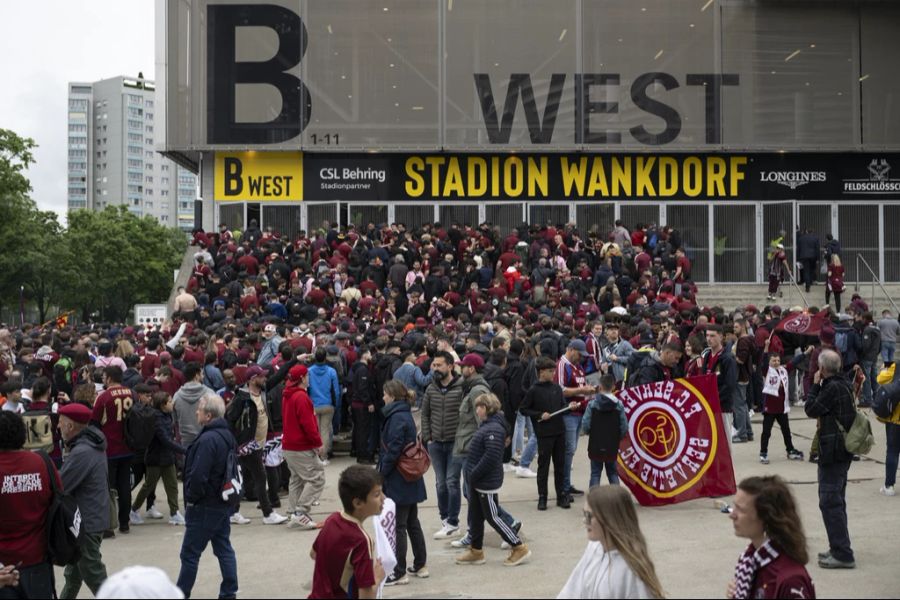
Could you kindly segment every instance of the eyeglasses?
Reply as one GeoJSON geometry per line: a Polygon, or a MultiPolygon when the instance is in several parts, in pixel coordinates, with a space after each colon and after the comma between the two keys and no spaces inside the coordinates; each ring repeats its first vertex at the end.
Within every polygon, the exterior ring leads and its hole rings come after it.
{"type": "Polygon", "coordinates": [[[583,521],[585,525],[590,525],[594,516],[592,512],[583,510],[583,521]]]}

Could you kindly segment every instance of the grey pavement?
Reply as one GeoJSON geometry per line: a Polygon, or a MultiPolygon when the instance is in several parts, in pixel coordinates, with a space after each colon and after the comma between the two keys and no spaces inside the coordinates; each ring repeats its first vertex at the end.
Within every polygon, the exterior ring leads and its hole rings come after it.
{"type": "MultiPolygon", "coordinates": [[[[428,500],[420,506],[419,516],[426,534],[430,579],[412,579],[411,584],[386,589],[385,598],[456,598],[467,597],[528,598],[556,597],[586,546],[580,499],[571,510],[556,509],[551,498],[550,509],[542,514],[536,510],[536,482],[507,475],[500,497],[503,506],[524,524],[521,533],[534,554],[529,563],[512,569],[501,566],[507,553],[499,548],[500,538],[492,531],[487,532],[485,546],[488,563],[483,566],[455,566],[456,551],[447,542],[430,539],[440,525],[435,501],[433,472],[427,473],[428,500]]],[[[787,461],[777,424],[769,448],[770,466],[758,464],[760,425],[759,414],[754,419],[756,442],[734,445],[736,477],[777,473],[791,482],[799,504],[813,562],[808,567],[820,598],[897,598],[900,594],[897,544],[900,539],[900,497],[888,498],[878,494],[884,475],[884,428],[872,419],[877,442],[870,456],[852,465],[847,493],[850,531],[858,567],[850,571],[825,571],[815,564],[815,553],[827,549],[827,540],[817,504],[816,466],[807,462],[787,461]]],[[[639,516],[659,576],[669,597],[722,598],[736,562],[747,542],[734,536],[730,519],[708,498],[662,508],[638,508],[639,516]]],[[[255,504],[244,503],[242,513],[253,520],[249,525],[232,527],[232,542],[237,552],[241,598],[296,598],[309,596],[313,565],[308,554],[316,534],[263,525],[255,504]]],[[[141,564],[162,567],[174,581],[178,573],[182,528],[171,526],[164,520],[131,527],[132,534],[103,542],[102,553],[110,574],[129,565],[141,564]]],[[[320,521],[339,507],[336,484],[340,471],[352,463],[350,458],[337,458],[327,468],[327,486],[314,518],[320,521]]],[[[217,562],[209,547],[202,559],[194,597],[216,597],[220,580],[217,562]]],[[[816,424],[802,415],[802,408],[793,408],[791,424],[797,448],[807,453],[816,424]]],[[[585,437],[580,439],[572,477],[577,487],[586,488],[589,476],[585,437]]],[[[156,494],[164,508],[164,492],[161,485],[156,494]]],[[[62,584],[62,572],[57,570],[58,589],[62,584]]],[[[91,597],[85,587],[79,597],[91,597]]]]}

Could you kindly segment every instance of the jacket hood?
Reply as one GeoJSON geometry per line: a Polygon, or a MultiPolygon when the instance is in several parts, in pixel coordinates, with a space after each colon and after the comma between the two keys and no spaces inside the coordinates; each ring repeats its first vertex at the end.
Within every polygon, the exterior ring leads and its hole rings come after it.
{"type": "Polygon", "coordinates": [[[220,429],[231,433],[231,429],[227,421],[223,418],[216,418],[211,421],[204,426],[201,433],[210,430],[216,430],[220,429]]]}
{"type": "Polygon", "coordinates": [[[489,388],[490,387],[486,380],[482,374],[476,374],[475,376],[467,380],[463,378],[463,388],[466,393],[468,393],[475,387],[479,384],[489,388]]]}
{"type": "Polygon", "coordinates": [[[79,445],[86,445],[100,451],[105,452],[107,447],[107,442],[103,433],[93,425],[89,425],[77,436],[69,442],[69,448],[72,449],[79,445]]]}
{"type": "Polygon", "coordinates": [[[203,395],[209,388],[199,382],[192,382],[185,383],[178,391],[179,398],[190,404],[196,404],[203,395]]]}
{"type": "Polygon", "coordinates": [[[398,413],[404,412],[411,413],[410,405],[406,402],[402,401],[395,401],[390,404],[383,407],[382,412],[386,418],[398,413]]]}
{"type": "Polygon", "coordinates": [[[498,379],[496,378],[503,379],[503,368],[499,366],[492,363],[488,363],[490,364],[485,365],[483,376],[485,380],[498,379]]]}
{"type": "Polygon", "coordinates": [[[482,427],[490,423],[498,423],[501,427],[506,428],[506,424],[505,417],[499,412],[490,416],[479,424],[479,427],[482,427]]]}
{"type": "Polygon", "coordinates": [[[616,409],[618,401],[613,397],[611,397],[605,394],[600,394],[596,397],[599,410],[604,411],[608,411],[616,409]]]}

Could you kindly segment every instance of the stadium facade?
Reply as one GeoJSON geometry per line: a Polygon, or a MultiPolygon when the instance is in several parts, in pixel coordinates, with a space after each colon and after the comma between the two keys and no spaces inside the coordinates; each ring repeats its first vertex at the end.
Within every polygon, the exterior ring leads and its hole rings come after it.
{"type": "Polygon", "coordinates": [[[785,231],[784,245],[792,252],[797,227],[841,240],[849,282],[857,278],[856,254],[862,255],[882,281],[900,281],[900,81],[893,66],[900,51],[900,7],[889,1],[615,0],[157,0],[157,69],[166,125],[161,151],[201,175],[204,228],[223,222],[242,230],[251,219],[289,235],[321,226],[323,220],[358,223],[491,222],[506,230],[522,223],[576,222],[582,230],[611,228],[613,222],[670,224],[682,232],[697,282],[764,282],[768,243],[785,231]]]}

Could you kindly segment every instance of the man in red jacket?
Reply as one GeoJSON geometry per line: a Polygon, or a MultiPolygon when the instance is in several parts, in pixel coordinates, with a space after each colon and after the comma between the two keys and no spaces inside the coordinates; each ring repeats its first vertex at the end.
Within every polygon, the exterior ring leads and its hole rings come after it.
{"type": "Polygon", "coordinates": [[[312,506],[320,497],[325,485],[325,474],[323,462],[324,450],[312,402],[307,392],[308,382],[307,366],[297,365],[290,369],[282,401],[283,434],[282,441],[283,455],[291,474],[289,485],[288,512],[291,516],[288,527],[314,531],[318,525],[308,516],[312,506]]]}

